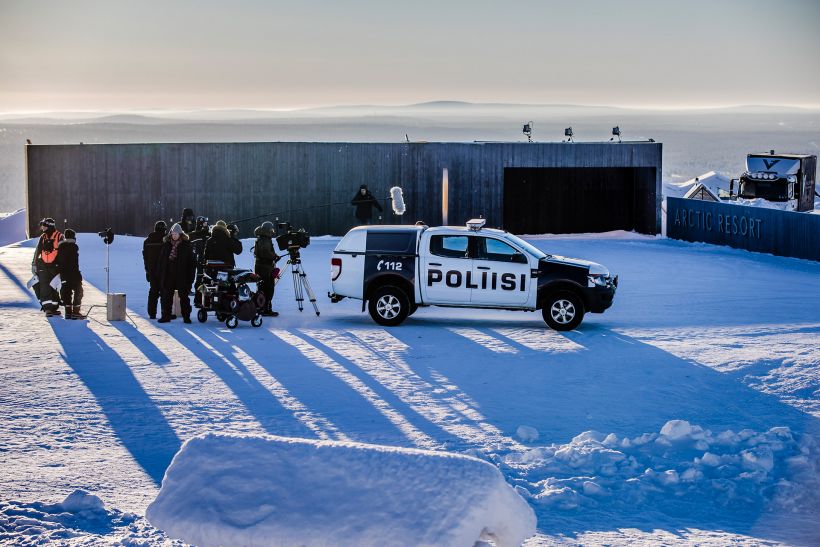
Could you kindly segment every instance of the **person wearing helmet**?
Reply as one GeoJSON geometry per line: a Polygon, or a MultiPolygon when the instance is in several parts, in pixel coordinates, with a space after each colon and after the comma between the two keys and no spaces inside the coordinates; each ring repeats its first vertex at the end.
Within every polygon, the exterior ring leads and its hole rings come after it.
{"type": "Polygon", "coordinates": [[[274,294],[275,282],[275,275],[277,272],[276,263],[280,257],[275,253],[273,244],[274,230],[274,226],[272,222],[267,221],[255,229],[256,241],[253,248],[255,257],[254,272],[261,278],[260,287],[266,298],[266,305],[261,315],[272,317],[278,316],[278,312],[272,311],[272,299],[274,294]]]}
{"type": "Polygon", "coordinates": [[[148,314],[151,319],[156,319],[158,303],[160,298],[161,290],[161,283],[157,271],[157,264],[164,241],[163,240],[166,234],[167,226],[165,222],[161,220],[155,223],[153,230],[144,241],[142,254],[145,268],[146,280],[149,284],[148,303],[148,314]]]}
{"type": "Polygon", "coordinates": [[[56,228],[56,224],[53,218],[48,217],[41,220],[39,225],[41,231],[32,262],[32,273],[37,276],[38,281],[36,285],[38,297],[41,304],[41,309],[49,316],[61,315],[59,308],[60,301],[58,292],[51,286],[51,282],[58,273],[57,257],[59,244],[63,239],[62,233],[56,228]]]}

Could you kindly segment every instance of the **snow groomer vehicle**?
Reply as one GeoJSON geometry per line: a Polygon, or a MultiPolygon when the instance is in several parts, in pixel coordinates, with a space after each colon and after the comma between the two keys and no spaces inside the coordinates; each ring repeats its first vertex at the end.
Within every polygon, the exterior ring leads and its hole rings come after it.
{"type": "Polygon", "coordinates": [[[601,264],[547,254],[514,235],[501,230],[484,228],[485,219],[472,219],[463,227],[396,226],[360,226],[349,231],[336,247],[331,258],[332,291],[328,295],[333,303],[348,298],[362,300],[362,311],[367,307],[374,322],[386,326],[397,326],[421,306],[435,306],[533,311],[540,310],[547,325],[558,331],[572,330],[581,323],[586,313],[602,313],[612,305],[619,279],[601,264]]]}
{"type": "Polygon", "coordinates": [[[739,180],[738,194],[740,198],[749,199],[760,198],[769,201],[787,203],[787,209],[800,212],[813,210],[815,197],[816,156],[796,154],[775,154],[773,149],[769,154],[748,154],[746,162],[747,168],[739,180]]]}

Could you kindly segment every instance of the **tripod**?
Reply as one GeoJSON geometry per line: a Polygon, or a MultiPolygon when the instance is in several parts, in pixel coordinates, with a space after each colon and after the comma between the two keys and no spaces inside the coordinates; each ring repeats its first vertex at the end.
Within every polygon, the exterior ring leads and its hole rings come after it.
{"type": "Polygon", "coordinates": [[[303,268],[298,249],[298,247],[294,248],[288,248],[289,256],[287,263],[291,268],[294,290],[294,294],[297,305],[300,312],[304,310],[304,297],[306,293],[310,301],[317,316],[319,316],[320,312],[317,305],[315,295],[308,280],[307,275],[303,268]]]}

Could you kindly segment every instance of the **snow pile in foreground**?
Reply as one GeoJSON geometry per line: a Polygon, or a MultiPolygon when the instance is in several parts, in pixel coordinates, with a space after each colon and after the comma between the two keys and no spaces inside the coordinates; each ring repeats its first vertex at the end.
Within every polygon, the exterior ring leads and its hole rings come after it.
{"type": "Polygon", "coordinates": [[[414,545],[471,546],[480,538],[493,540],[499,546],[516,546],[535,533],[536,518],[530,506],[507,484],[495,465],[467,456],[419,450],[341,442],[281,438],[216,435],[212,434],[190,439],[180,449],[166,473],[160,493],[147,510],[147,520],[170,535],[198,545],[414,545]]]}
{"type": "Polygon", "coordinates": [[[170,544],[168,538],[161,532],[150,526],[143,518],[133,514],[107,509],[99,498],[82,490],[75,490],[61,503],[50,504],[41,502],[27,503],[12,501],[0,501],[0,543],[10,541],[17,545],[37,545],[49,543],[87,542],[91,544],[98,542],[111,544],[118,540],[120,544],[135,545],[143,545],[170,544]]]}
{"type": "Polygon", "coordinates": [[[507,456],[504,462],[526,476],[533,504],[563,510],[606,505],[613,509],[651,503],[655,507],[674,512],[681,507],[676,501],[690,501],[707,511],[717,506],[733,511],[773,509],[791,512],[810,511],[817,507],[817,494],[820,488],[820,445],[809,435],[798,436],[786,427],[777,427],[761,433],[746,429],[736,433],[730,430],[716,434],[683,420],[673,420],[666,423],[659,433],[649,433],[633,438],[588,431],[577,436],[568,444],[546,446],[507,456]]]}
{"type": "Polygon", "coordinates": [[[20,209],[14,212],[0,214],[0,246],[18,242],[27,239],[26,230],[26,218],[25,209],[20,209]]]}

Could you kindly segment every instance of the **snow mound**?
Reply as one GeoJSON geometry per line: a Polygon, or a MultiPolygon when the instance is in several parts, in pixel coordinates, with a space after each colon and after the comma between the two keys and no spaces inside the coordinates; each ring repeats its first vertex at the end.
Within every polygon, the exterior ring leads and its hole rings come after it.
{"type": "Polygon", "coordinates": [[[527,442],[532,442],[538,439],[539,433],[537,429],[531,426],[522,425],[517,428],[516,434],[522,441],[527,442]]]}
{"type": "Polygon", "coordinates": [[[177,453],[165,475],[159,495],[146,512],[149,522],[173,536],[204,547],[215,545],[412,545],[472,546],[478,539],[491,539],[498,546],[516,546],[535,533],[536,520],[532,509],[505,481],[497,467],[476,458],[447,453],[342,442],[266,437],[233,436],[210,434],[188,440],[177,453]]]}
{"type": "Polygon", "coordinates": [[[10,213],[0,213],[0,246],[4,246],[27,239],[26,230],[26,214],[25,209],[21,209],[10,213]]]}
{"type": "Polygon", "coordinates": [[[29,545],[58,544],[80,544],[87,545],[114,544],[135,546],[164,545],[176,545],[180,543],[170,541],[163,533],[155,529],[143,518],[130,513],[106,509],[100,498],[82,490],[76,490],[67,496],[63,502],[53,504],[38,502],[28,503],[0,500],[0,544],[29,545]]]}
{"type": "Polygon", "coordinates": [[[681,198],[692,188],[700,182],[718,197],[720,189],[728,191],[729,187],[730,179],[714,171],[710,171],[700,176],[681,183],[668,182],[664,182],[662,190],[664,197],[674,197],[681,198]]]}
{"type": "Polygon", "coordinates": [[[590,431],[582,433],[564,445],[554,444],[507,456],[503,461],[527,478],[530,500],[537,505],[563,510],[607,505],[614,509],[650,503],[665,510],[682,510],[676,500],[690,502],[708,512],[710,507],[723,507],[733,511],[756,509],[784,510],[788,512],[803,512],[817,506],[820,487],[820,446],[811,435],[797,435],[786,427],[777,427],[761,433],[752,430],[713,432],[683,420],[670,420],[662,427],[659,433],[648,433],[632,438],[590,431]]]}

